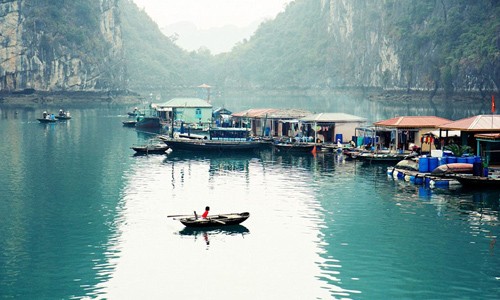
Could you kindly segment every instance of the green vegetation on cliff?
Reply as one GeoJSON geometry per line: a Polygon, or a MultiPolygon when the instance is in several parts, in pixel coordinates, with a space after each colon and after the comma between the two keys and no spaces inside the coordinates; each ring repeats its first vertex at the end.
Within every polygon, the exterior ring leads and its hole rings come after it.
{"type": "Polygon", "coordinates": [[[385,3],[385,11],[390,12],[387,16],[389,22],[387,30],[389,36],[395,39],[400,46],[400,53],[402,68],[406,76],[408,88],[414,86],[416,81],[415,76],[419,73],[425,77],[423,84],[430,89],[441,87],[448,95],[456,89],[467,90],[473,88],[481,91],[500,88],[500,5],[498,1],[487,0],[469,1],[465,0],[451,1],[436,1],[432,0],[412,1],[400,1],[392,0],[385,3]]]}

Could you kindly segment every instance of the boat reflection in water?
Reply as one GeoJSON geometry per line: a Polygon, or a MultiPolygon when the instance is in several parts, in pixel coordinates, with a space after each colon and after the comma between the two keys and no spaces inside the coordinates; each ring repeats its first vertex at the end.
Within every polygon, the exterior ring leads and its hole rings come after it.
{"type": "Polygon", "coordinates": [[[249,229],[247,227],[240,225],[233,225],[229,226],[218,227],[200,228],[196,228],[186,227],[178,232],[179,235],[187,237],[193,237],[195,242],[202,236],[204,242],[207,246],[207,250],[210,244],[210,240],[217,239],[217,237],[234,236],[244,236],[250,233],[249,229]]]}

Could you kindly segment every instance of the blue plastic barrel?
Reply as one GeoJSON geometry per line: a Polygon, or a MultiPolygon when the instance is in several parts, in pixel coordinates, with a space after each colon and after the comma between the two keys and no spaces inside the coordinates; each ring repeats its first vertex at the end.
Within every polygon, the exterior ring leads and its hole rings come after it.
{"type": "Polygon", "coordinates": [[[470,157],[466,157],[466,163],[468,163],[473,164],[475,161],[475,157],[473,156],[468,156],[470,157]]]}
{"type": "Polygon", "coordinates": [[[442,165],[443,165],[448,163],[447,156],[442,156],[439,160],[439,164],[442,165]]]}
{"type": "Polygon", "coordinates": [[[419,176],[415,177],[415,184],[418,185],[422,185],[424,181],[424,178],[422,177],[417,177],[419,176]]]}
{"type": "Polygon", "coordinates": [[[457,158],[453,156],[448,156],[447,160],[448,164],[452,163],[456,163],[457,162],[457,158]]]}
{"type": "Polygon", "coordinates": [[[429,159],[426,157],[420,157],[419,160],[419,172],[423,172],[424,173],[429,172],[429,159]]]}
{"type": "Polygon", "coordinates": [[[438,157],[430,157],[429,160],[429,164],[428,171],[431,172],[439,166],[439,161],[438,157]]]}
{"type": "Polygon", "coordinates": [[[458,157],[457,160],[458,163],[467,163],[467,158],[465,157],[458,157]]]}
{"type": "Polygon", "coordinates": [[[449,181],[447,180],[436,180],[434,184],[435,187],[444,188],[449,187],[449,181]]]}

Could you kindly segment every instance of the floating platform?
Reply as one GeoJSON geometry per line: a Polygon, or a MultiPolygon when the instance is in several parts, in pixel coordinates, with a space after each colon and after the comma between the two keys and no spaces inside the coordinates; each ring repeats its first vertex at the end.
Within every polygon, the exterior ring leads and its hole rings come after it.
{"type": "Polygon", "coordinates": [[[447,178],[435,176],[432,176],[431,173],[423,173],[415,171],[400,169],[393,167],[387,167],[387,175],[395,179],[402,180],[413,183],[416,185],[422,185],[427,186],[431,188],[450,188],[459,187],[462,185],[455,179],[447,178]]]}

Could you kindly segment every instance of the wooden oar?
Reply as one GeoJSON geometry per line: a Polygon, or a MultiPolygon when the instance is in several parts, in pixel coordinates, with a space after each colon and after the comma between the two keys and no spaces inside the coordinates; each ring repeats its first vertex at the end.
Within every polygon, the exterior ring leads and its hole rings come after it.
{"type": "Polygon", "coordinates": [[[174,217],[191,217],[194,215],[168,215],[167,217],[169,218],[174,217]]]}

